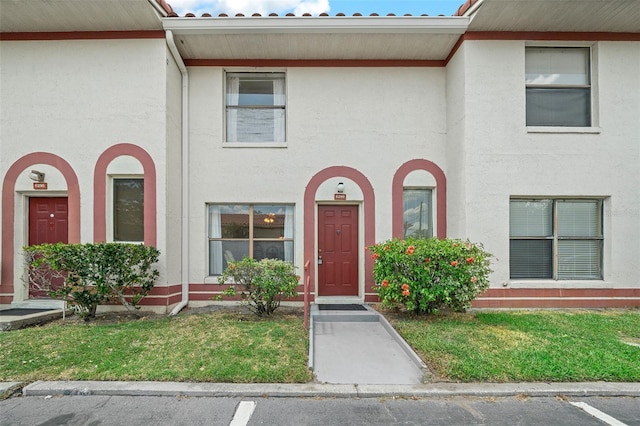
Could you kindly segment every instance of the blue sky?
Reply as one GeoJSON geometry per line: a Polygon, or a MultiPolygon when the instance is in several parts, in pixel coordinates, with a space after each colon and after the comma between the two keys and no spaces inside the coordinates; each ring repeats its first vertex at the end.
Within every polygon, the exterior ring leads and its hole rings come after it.
{"type": "Polygon", "coordinates": [[[374,12],[383,15],[390,13],[401,15],[408,13],[414,15],[426,14],[431,15],[452,15],[465,0],[166,0],[180,16],[190,12],[195,13],[197,17],[206,12],[216,15],[223,12],[228,14],[243,13],[248,16],[255,12],[265,15],[272,12],[282,15],[290,12],[299,15],[307,12],[316,15],[325,12],[332,16],[342,12],[349,16],[357,12],[368,15],[374,12]]]}

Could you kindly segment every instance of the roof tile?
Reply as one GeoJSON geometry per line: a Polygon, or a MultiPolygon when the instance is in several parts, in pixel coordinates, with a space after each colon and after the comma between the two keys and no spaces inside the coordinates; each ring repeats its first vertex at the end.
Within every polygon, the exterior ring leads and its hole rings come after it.
{"type": "MultiPolygon", "coordinates": [[[[466,0],[464,4],[461,5],[453,16],[461,16],[480,0],[466,0]]],[[[167,0],[155,0],[167,13],[167,17],[180,17],[166,1],[167,0]]],[[[383,16],[392,17],[401,16],[410,17],[415,16],[428,17],[428,14],[414,15],[408,13],[401,15],[397,15],[393,13],[388,13],[383,16]]],[[[241,13],[237,13],[232,17],[243,17],[247,16],[256,17],[262,17],[261,13],[254,13],[250,15],[246,15],[241,13]]],[[[346,17],[349,16],[342,12],[338,12],[333,16],[338,17],[346,17]]],[[[366,16],[359,12],[356,12],[351,16],[356,17],[361,17],[366,16]]],[[[324,12],[317,15],[320,17],[331,17],[328,13],[324,12]]],[[[183,17],[196,17],[195,13],[186,13],[183,17]]],[[[219,13],[217,17],[230,17],[230,15],[226,13],[219,13]]],[[[276,13],[269,13],[267,17],[281,17],[276,13]]],[[[287,13],[282,17],[295,17],[295,13],[287,13]]],[[[374,17],[380,17],[380,14],[374,12],[367,16],[374,17]]],[[[212,17],[211,13],[203,13],[201,17],[212,17]]],[[[314,16],[310,13],[304,13],[300,16],[309,17],[314,16]]],[[[441,14],[440,16],[446,16],[441,14]]]]}
{"type": "Polygon", "coordinates": [[[453,16],[462,16],[475,4],[480,0],[466,0],[458,9],[456,12],[453,16]]]}

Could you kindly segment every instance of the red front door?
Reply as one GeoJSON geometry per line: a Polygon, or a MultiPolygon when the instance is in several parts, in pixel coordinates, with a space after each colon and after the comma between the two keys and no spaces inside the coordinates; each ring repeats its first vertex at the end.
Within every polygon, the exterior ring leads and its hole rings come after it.
{"type": "Polygon", "coordinates": [[[358,296],[358,206],[343,205],[323,205],[318,207],[318,296],[358,296]]]}
{"type": "MultiPolygon", "coordinates": [[[[48,243],[68,242],[68,206],[66,197],[31,197],[29,200],[29,245],[34,245],[48,243]]],[[[29,298],[46,296],[46,290],[43,290],[47,285],[37,282],[30,282],[29,289],[29,298]]],[[[53,279],[52,285],[55,287],[62,285],[62,279],[53,279]]]]}

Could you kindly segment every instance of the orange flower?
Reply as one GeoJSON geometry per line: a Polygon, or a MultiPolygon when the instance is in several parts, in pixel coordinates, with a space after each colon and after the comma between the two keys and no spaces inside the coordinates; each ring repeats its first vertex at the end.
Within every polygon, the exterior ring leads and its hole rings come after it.
{"type": "Polygon", "coordinates": [[[470,264],[474,262],[474,258],[472,257],[470,257],[466,259],[466,261],[469,265],[470,264]]]}
{"type": "Polygon", "coordinates": [[[406,283],[405,283],[401,286],[404,291],[408,291],[409,287],[410,286],[406,283]]]}
{"type": "Polygon", "coordinates": [[[457,247],[459,245],[457,243],[453,243],[453,247],[457,247]]]}
{"type": "Polygon", "coordinates": [[[405,291],[404,289],[402,293],[403,295],[404,296],[409,296],[410,294],[409,290],[407,288],[405,291]]]}
{"type": "Polygon", "coordinates": [[[473,283],[477,282],[477,277],[473,276],[471,278],[471,282],[473,283]]]}
{"type": "Polygon", "coordinates": [[[298,282],[299,280],[300,282],[301,277],[302,276],[298,275],[296,277],[298,282]]]}
{"type": "Polygon", "coordinates": [[[384,250],[388,251],[389,249],[390,251],[390,247],[387,245],[385,245],[384,248],[384,250]]]}
{"type": "Polygon", "coordinates": [[[389,284],[388,279],[387,281],[386,279],[382,281],[382,287],[386,287],[384,288],[388,287],[389,284]]]}
{"type": "Polygon", "coordinates": [[[454,260],[455,261],[451,261],[450,264],[455,267],[458,265],[458,261],[454,260]]]}
{"type": "Polygon", "coordinates": [[[431,262],[431,258],[426,258],[425,261],[425,263],[430,263],[431,262]]]}
{"type": "Polygon", "coordinates": [[[376,253],[375,253],[370,257],[374,260],[375,260],[379,258],[379,255],[376,253]]]}
{"type": "Polygon", "coordinates": [[[415,249],[415,247],[413,246],[409,246],[407,249],[407,254],[412,255],[414,253],[415,249]]]}

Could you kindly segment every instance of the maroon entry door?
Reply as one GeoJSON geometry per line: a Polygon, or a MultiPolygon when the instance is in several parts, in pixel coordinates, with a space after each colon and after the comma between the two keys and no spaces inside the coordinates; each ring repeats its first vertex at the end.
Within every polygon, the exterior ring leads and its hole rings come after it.
{"type": "MultiPolygon", "coordinates": [[[[34,245],[48,243],[68,243],[68,205],[66,197],[31,197],[29,200],[29,245],[34,245]]],[[[29,298],[46,297],[46,291],[41,289],[42,285],[38,282],[29,284],[29,298]]],[[[57,279],[52,283],[54,288],[62,285],[62,279],[57,279]]]]}
{"type": "Polygon", "coordinates": [[[318,207],[318,296],[358,296],[358,206],[322,205],[318,207]]]}

